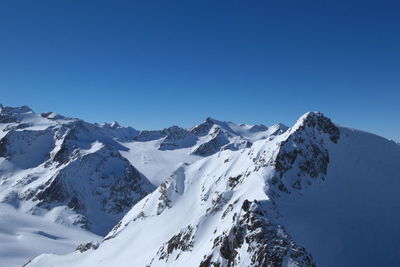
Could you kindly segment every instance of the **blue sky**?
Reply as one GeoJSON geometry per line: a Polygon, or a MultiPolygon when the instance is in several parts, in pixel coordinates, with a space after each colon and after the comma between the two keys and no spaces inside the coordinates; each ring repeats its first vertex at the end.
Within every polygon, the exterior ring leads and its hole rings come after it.
{"type": "Polygon", "coordinates": [[[175,124],[187,127],[202,121],[208,116],[236,122],[273,124],[279,121],[290,125],[302,114],[311,110],[319,110],[340,124],[362,129],[400,141],[400,1],[165,1],[0,1],[0,103],[7,105],[28,105],[38,112],[52,111],[94,122],[115,121],[141,129],[156,129],[175,124]]]}

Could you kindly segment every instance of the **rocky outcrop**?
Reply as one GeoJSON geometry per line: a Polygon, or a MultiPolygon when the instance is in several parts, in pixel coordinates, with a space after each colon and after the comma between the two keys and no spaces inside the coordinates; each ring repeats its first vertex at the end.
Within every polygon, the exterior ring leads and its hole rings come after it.
{"type": "Polygon", "coordinates": [[[250,262],[248,266],[286,266],[290,262],[294,266],[305,266],[303,267],[315,266],[312,257],[304,248],[297,245],[295,241],[288,235],[283,227],[275,224],[268,220],[268,216],[262,203],[255,201],[252,202],[245,200],[242,205],[240,212],[234,215],[232,227],[213,239],[213,249],[208,255],[204,255],[204,259],[199,266],[226,266],[230,267],[243,265],[243,253],[246,253],[245,257],[250,258],[250,262]]]}
{"type": "Polygon", "coordinates": [[[80,244],[76,249],[76,251],[78,251],[82,253],[87,251],[90,250],[94,250],[98,248],[100,243],[96,242],[91,241],[91,242],[80,244]]]}
{"type": "MultiPolygon", "coordinates": [[[[173,236],[164,244],[160,247],[157,253],[158,260],[168,262],[169,259],[176,260],[180,256],[182,252],[189,252],[192,250],[194,243],[194,238],[195,228],[191,225],[189,225],[183,229],[177,234],[173,236]],[[174,255],[174,257],[171,256],[174,255]]],[[[152,263],[153,259],[150,264],[152,263]]]]}
{"type": "Polygon", "coordinates": [[[319,179],[323,180],[327,173],[329,161],[328,143],[336,144],[340,137],[340,132],[338,127],[332,123],[330,119],[325,117],[322,113],[307,113],[299,119],[295,126],[291,129],[287,139],[280,143],[280,147],[275,159],[274,164],[279,176],[272,179],[273,183],[279,183],[280,187],[280,191],[287,191],[292,189],[299,190],[303,188],[306,184],[311,184],[313,180],[319,179]],[[297,173],[288,173],[291,170],[297,173]]]}
{"type": "Polygon", "coordinates": [[[208,156],[220,151],[221,147],[229,143],[229,140],[220,128],[215,128],[214,132],[210,135],[210,140],[203,143],[196,147],[192,153],[193,154],[203,156],[208,156]]]}
{"type": "Polygon", "coordinates": [[[161,143],[159,147],[160,150],[171,150],[175,149],[191,147],[195,145],[197,141],[197,137],[185,129],[181,128],[177,126],[173,126],[169,128],[168,128],[162,131],[167,135],[161,143]]]}

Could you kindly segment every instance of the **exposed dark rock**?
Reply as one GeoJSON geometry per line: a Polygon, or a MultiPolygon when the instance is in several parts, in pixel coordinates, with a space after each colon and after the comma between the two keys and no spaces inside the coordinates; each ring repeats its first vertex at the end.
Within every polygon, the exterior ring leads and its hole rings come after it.
{"type": "Polygon", "coordinates": [[[212,252],[207,256],[205,256],[200,266],[218,266],[215,264],[223,264],[231,267],[241,265],[241,260],[237,250],[246,244],[248,254],[251,260],[251,266],[282,266],[283,260],[288,257],[299,266],[309,267],[315,265],[311,255],[303,248],[297,245],[293,239],[288,235],[283,227],[275,224],[268,220],[268,217],[262,203],[255,201],[252,202],[245,200],[242,205],[242,209],[239,215],[234,221],[234,223],[230,229],[214,239],[213,251],[217,251],[222,258],[226,260],[224,263],[219,260],[212,261],[212,252]]]}
{"type": "Polygon", "coordinates": [[[176,258],[178,258],[181,253],[181,252],[190,251],[192,250],[194,242],[193,240],[194,238],[194,227],[191,225],[189,225],[183,229],[177,234],[175,235],[161,247],[157,253],[159,260],[164,260],[167,262],[171,254],[176,251],[177,255],[176,258]]]}
{"type": "Polygon", "coordinates": [[[171,150],[175,149],[180,148],[190,147],[196,144],[197,138],[195,135],[185,129],[181,128],[177,126],[172,126],[162,131],[166,134],[166,137],[160,145],[159,149],[162,150],[171,150]]]}
{"type": "Polygon", "coordinates": [[[241,173],[240,175],[238,175],[234,177],[229,177],[228,180],[228,184],[231,189],[235,188],[238,183],[239,183],[241,178],[242,178],[242,177],[241,173]]]}
{"type": "Polygon", "coordinates": [[[208,117],[205,122],[190,129],[190,132],[198,136],[203,136],[207,135],[212,127],[215,123],[215,122],[212,118],[208,117]]]}
{"type": "Polygon", "coordinates": [[[332,142],[337,143],[340,137],[340,133],[339,129],[329,118],[325,117],[322,113],[318,112],[309,112],[305,117],[302,124],[301,128],[307,127],[311,127],[323,133],[328,134],[332,142]]]}
{"type": "Polygon", "coordinates": [[[216,132],[214,133],[212,138],[211,140],[204,143],[197,147],[192,153],[198,155],[202,156],[206,156],[211,155],[219,151],[220,151],[221,147],[229,143],[229,141],[223,132],[218,128],[216,128],[216,132]]]}
{"type": "Polygon", "coordinates": [[[238,200],[238,199],[233,202],[234,203],[229,204],[223,213],[221,217],[221,219],[224,219],[229,213],[230,212],[231,212],[236,204],[237,204],[238,200]]]}
{"type": "Polygon", "coordinates": [[[61,180],[60,178],[55,177],[54,179],[47,181],[44,185],[44,189],[38,192],[36,196],[37,199],[41,201],[39,205],[43,205],[53,203],[58,203],[66,201],[69,195],[67,189],[65,185],[61,180]]]}
{"type": "Polygon", "coordinates": [[[171,206],[171,202],[169,198],[168,197],[168,193],[167,191],[169,183],[166,181],[162,183],[161,184],[159,188],[159,194],[160,192],[158,207],[157,213],[158,215],[162,213],[162,211],[166,208],[170,208],[171,206]]]}
{"type": "Polygon", "coordinates": [[[156,130],[157,131],[153,131],[143,130],[145,131],[140,131],[138,135],[133,138],[133,140],[143,142],[155,140],[159,139],[166,136],[166,134],[165,132],[156,130]]]}
{"type": "Polygon", "coordinates": [[[223,207],[229,202],[231,195],[229,194],[223,193],[219,193],[215,192],[217,193],[215,198],[212,199],[211,203],[211,207],[210,207],[206,210],[206,214],[208,215],[212,215],[219,211],[223,209],[223,207]]]}
{"type": "Polygon", "coordinates": [[[287,139],[280,144],[280,148],[273,163],[280,177],[280,181],[276,176],[272,182],[281,192],[290,193],[288,186],[297,190],[303,188],[303,182],[311,183],[309,178],[316,180],[318,177],[323,180],[327,173],[329,161],[329,154],[324,141],[324,135],[327,134],[331,142],[336,144],[340,136],[340,130],[331,121],[320,113],[309,113],[303,118],[298,127],[289,135],[287,139]],[[286,177],[289,170],[293,169],[294,166],[298,166],[299,170],[297,174],[291,174],[291,177],[286,177]],[[285,182],[290,178],[291,180],[290,185],[285,182]]]}
{"type": "Polygon", "coordinates": [[[148,194],[149,192],[148,188],[155,188],[149,183],[147,181],[133,166],[129,164],[125,171],[124,176],[120,179],[113,185],[110,188],[110,196],[108,200],[109,211],[113,214],[124,213],[127,211],[135,204],[148,194]]]}
{"type": "Polygon", "coordinates": [[[99,243],[97,242],[95,242],[91,241],[91,242],[80,244],[75,250],[80,252],[82,253],[88,250],[95,250],[99,247],[99,243]]]}
{"type": "Polygon", "coordinates": [[[0,114],[0,123],[14,123],[18,122],[17,118],[11,115],[4,114],[0,114]]]}
{"type": "Polygon", "coordinates": [[[86,211],[86,208],[84,204],[75,196],[74,195],[70,201],[67,206],[72,209],[76,211],[80,211],[81,212],[86,211]]]}
{"type": "Polygon", "coordinates": [[[1,139],[0,140],[0,157],[7,157],[8,153],[7,155],[7,143],[8,141],[7,136],[6,136],[1,139]]]}
{"type": "Polygon", "coordinates": [[[75,134],[74,130],[67,130],[67,131],[64,137],[59,136],[60,139],[63,138],[63,141],[60,148],[54,156],[54,161],[58,162],[60,166],[61,165],[64,164],[68,162],[73,151],[73,150],[77,148],[74,144],[70,144],[70,140],[76,140],[77,138],[75,134]]]}

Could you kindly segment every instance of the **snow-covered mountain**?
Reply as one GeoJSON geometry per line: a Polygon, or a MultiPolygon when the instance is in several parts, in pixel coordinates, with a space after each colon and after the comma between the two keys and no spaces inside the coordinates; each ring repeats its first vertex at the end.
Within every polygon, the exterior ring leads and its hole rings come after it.
{"type": "Polygon", "coordinates": [[[264,126],[239,125],[208,119],[204,123],[187,130],[176,126],[159,131],[138,131],[129,127],[122,127],[116,122],[101,125],[88,123],[78,119],[67,118],[52,112],[36,114],[27,106],[13,108],[0,106],[0,202],[7,203],[29,213],[51,216],[55,221],[67,224],[79,225],[98,234],[106,234],[125,212],[142,198],[155,189],[148,179],[157,186],[169,176],[180,163],[191,163],[206,155],[212,154],[224,149],[236,150],[240,147],[250,146],[252,141],[270,136],[285,130],[285,126],[275,126],[270,129],[264,126]]]}
{"type": "MultiPolygon", "coordinates": [[[[16,107],[5,107],[0,104],[0,199],[1,207],[13,207],[15,212],[21,214],[21,218],[30,218],[28,214],[39,216],[47,224],[56,223],[81,228],[99,235],[106,235],[129,209],[168,178],[178,166],[184,163],[192,163],[208,155],[224,149],[238,150],[238,145],[277,134],[279,129],[273,130],[276,126],[269,129],[264,126],[239,125],[208,119],[202,124],[189,129],[185,129],[175,126],[159,131],[138,131],[130,127],[122,127],[118,123],[94,124],[77,119],[64,117],[53,112],[36,114],[28,106],[16,107]],[[216,143],[213,140],[217,131],[224,142],[216,143]],[[215,144],[207,151],[207,142],[215,144]],[[197,153],[201,146],[204,153],[197,153]],[[205,129],[200,133],[201,125],[205,129]]],[[[22,252],[24,244],[19,252],[13,253],[31,258],[34,254],[22,252]]],[[[32,235],[40,239],[46,238],[46,235],[32,235]]],[[[7,214],[11,214],[10,208],[6,208],[7,214]]],[[[8,262],[22,261],[17,258],[8,262]]],[[[19,238],[20,241],[32,239],[19,238]]],[[[54,252],[63,252],[58,250],[50,250],[54,252]]],[[[27,223],[35,220],[27,219],[27,223]]],[[[31,228],[35,228],[37,224],[33,224],[31,228]]],[[[55,240],[49,238],[50,243],[55,240]]],[[[0,240],[0,246],[4,243],[0,240]]]]}
{"type": "Polygon", "coordinates": [[[122,155],[126,158],[154,184],[158,186],[171,175],[173,171],[183,163],[192,163],[204,157],[209,156],[223,150],[236,150],[250,146],[255,141],[278,135],[286,131],[288,127],[280,123],[270,127],[269,128],[263,125],[255,125],[237,124],[230,122],[225,122],[207,118],[204,122],[189,129],[184,129],[177,126],[170,127],[163,130],[149,131],[147,130],[141,131],[133,137],[133,141],[122,144],[130,149],[127,151],[120,151],[122,155]]]}
{"type": "Polygon", "coordinates": [[[142,131],[134,137],[135,141],[147,142],[162,139],[158,148],[160,150],[173,150],[185,148],[191,148],[190,153],[195,155],[204,156],[208,156],[217,153],[218,151],[227,149],[232,150],[236,150],[251,146],[254,141],[267,138],[272,135],[276,135],[285,131],[289,128],[282,124],[275,125],[269,128],[263,125],[250,125],[242,124],[238,125],[234,123],[220,121],[207,117],[206,121],[189,129],[184,129],[178,126],[174,126],[158,131],[142,131]]]}
{"type": "MultiPolygon", "coordinates": [[[[204,123],[187,130],[177,129],[169,139],[171,133],[155,132],[139,132],[129,149],[134,150],[138,143],[146,143],[162,153],[180,150],[186,159],[156,190],[145,197],[134,206],[103,240],[99,247],[88,244],[79,251],[63,256],[44,254],[30,261],[26,266],[215,266],[400,266],[400,244],[396,241],[400,236],[400,146],[394,142],[365,132],[338,126],[321,113],[312,112],[304,115],[289,129],[281,125],[273,127],[238,125],[208,119],[204,123]],[[161,145],[167,138],[168,150],[161,145]]],[[[169,164],[178,163],[179,154],[174,154],[169,164]]],[[[142,145],[140,153],[147,149],[142,145]]]]}
{"type": "Polygon", "coordinates": [[[69,225],[78,225],[98,234],[106,234],[130,208],[155,188],[133,165],[118,152],[129,150],[118,142],[133,139],[132,135],[136,135],[137,131],[131,128],[124,128],[117,125],[95,125],[76,119],[66,118],[53,113],[35,114],[27,107],[1,107],[0,114],[0,202],[10,204],[16,208],[27,213],[49,217],[53,221],[69,225]]]}

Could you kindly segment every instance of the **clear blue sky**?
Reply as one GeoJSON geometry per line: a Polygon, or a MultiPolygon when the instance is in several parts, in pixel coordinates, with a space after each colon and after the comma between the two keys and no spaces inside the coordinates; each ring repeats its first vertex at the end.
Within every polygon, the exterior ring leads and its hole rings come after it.
{"type": "Polygon", "coordinates": [[[0,1],[0,103],[7,105],[30,105],[36,112],[52,111],[94,122],[115,121],[141,129],[156,129],[175,124],[187,127],[202,121],[208,116],[238,122],[274,124],[279,121],[290,125],[302,114],[311,110],[321,111],[338,123],[372,132],[400,141],[400,1],[329,1],[325,0],[261,1],[84,1],[62,0],[14,1],[0,1]]]}

